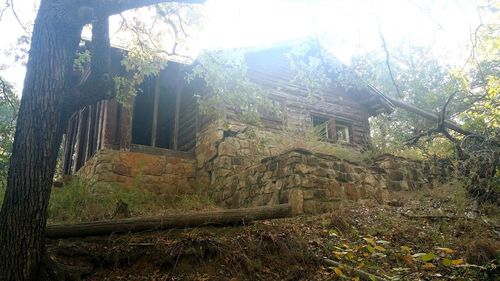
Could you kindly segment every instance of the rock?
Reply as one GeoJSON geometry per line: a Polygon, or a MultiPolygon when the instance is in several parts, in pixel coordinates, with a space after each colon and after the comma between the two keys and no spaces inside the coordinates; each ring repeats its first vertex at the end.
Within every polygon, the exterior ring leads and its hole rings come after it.
{"type": "Polygon", "coordinates": [[[393,181],[402,181],[404,178],[404,176],[402,172],[397,170],[393,170],[388,173],[388,178],[393,181]]]}
{"type": "Polygon", "coordinates": [[[304,213],[304,198],[302,190],[298,189],[291,189],[289,195],[289,204],[291,205],[292,211],[292,215],[299,215],[304,213]]]}
{"type": "Polygon", "coordinates": [[[117,174],[119,175],[126,176],[130,176],[131,174],[131,168],[126,165],[122,163],[117,163],[113,165],[113,167],[112,171],[117,174]]]}

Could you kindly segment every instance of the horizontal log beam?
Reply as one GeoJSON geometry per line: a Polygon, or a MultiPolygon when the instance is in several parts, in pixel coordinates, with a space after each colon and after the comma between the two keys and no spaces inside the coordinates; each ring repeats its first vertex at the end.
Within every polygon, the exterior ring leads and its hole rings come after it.
{"type": "Polygon", "coordinates": [[[144,217],[102,221],[73,224],[53,225],[46,226],[46,238],[59,238],[108,235],[114,233],[123,233],[149,230],[176,229],[213,225],[224,225],[250,222],[250,221],[290,217],[292,216],[292,208],[290,204],[281,204],[279,205],[238,209],[231,209],[218,211],[199,213],[190,213],[157,217],[144,217]]]}

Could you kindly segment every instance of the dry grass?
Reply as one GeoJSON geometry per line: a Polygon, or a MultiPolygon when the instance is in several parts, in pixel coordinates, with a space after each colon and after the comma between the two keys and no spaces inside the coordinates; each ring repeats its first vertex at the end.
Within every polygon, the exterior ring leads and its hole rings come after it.
{"type": "Polygon", "coordinates": [[[114,216],[118,203],[121,202],[127,203],[131,216],[149,216],[162,215],[168,213],[177,213],[189,211],[196,211],[212,209],[217,209],[216,205],[209,197],[204,189],[200,187],[196,187],[190,190],[179,190],[175,192],[171,191],[162,193],[145,190],[138,187],[125,187],[117,184],[111,185],[92,185],[85,181],[77,179],[75,179],[65,184],[63,188],[54,188],[51,197],[49,204],[49,223],[66,223],[112,219],[114,216]]]}
{"type": "Polygon", "coordinates": [[[328,142],[322,139],[320,132],[314,128],[307,128],[302,130],[285,129],[278,134],[270,137],[269,143],[274,144],[280,149],[274,154],[279,154],[285,151],[295,148],[303,148],[314,152],[333,155],[339,158],[355,162],[361,162],[373,156],[368,153],[362,153],[360,147],[352,145],[328,142]]]}

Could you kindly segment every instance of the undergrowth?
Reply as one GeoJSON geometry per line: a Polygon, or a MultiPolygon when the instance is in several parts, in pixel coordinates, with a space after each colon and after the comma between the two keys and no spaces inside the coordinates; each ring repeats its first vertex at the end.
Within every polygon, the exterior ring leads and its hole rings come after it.
{"type": "Polygon", "coordinates": [[[112,219],[118,203],[122,202],[126,203],[132,216],[146,216],[161,215],[167,213],[212,209],[216,208],[215,205],[206,193],[201,187],[197,187],[187,190],[177,190],[174,192],[170,191],[162,193],[148,191],[136,186],[128,187],[117,184],[103,185],[92,185],[85,181],[79,179],[75,179],[68,182],[61,188],[54,188],[52,192],[49,204],[49,223],[92,221],[104,219],[112,219]]]}
{"type": "Polygon", "coordinates": [[[313,152],[326,154],[335,156],[342,159],[354,162],[361,162],[373,157],[372,153],[362,153],[360,147],[348,144],[336,143],[326,140],[323,138],[321,131],[316,128],[309,128],[302,130],[284,129],[270,140],[271,143],[276,143],[280,150],[278,154],[291,149],[298,148],[303,148],[313,152]]]}

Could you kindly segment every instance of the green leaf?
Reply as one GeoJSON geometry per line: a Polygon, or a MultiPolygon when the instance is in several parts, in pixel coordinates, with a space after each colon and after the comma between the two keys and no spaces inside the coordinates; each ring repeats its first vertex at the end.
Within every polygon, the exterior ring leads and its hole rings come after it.
{"type": "Polygon", "coordinates": [[[327,247],[329,250],[333,250],[334,249],[334,245],[333,241],[329,240],[327,243],[327,247]]]}
{"type": "Polygon", "coordinates": [[[369,252],[371,253],[375,253],[375,249],[373,247],[369,245],[366,246],[366,247],[369,252]]]}
{"type": "Polygon", "coordinates": [[[442,264],[445,266],[450,266],[452,265],[452,261],[449,259],[445,258],[442,260],[442,264]]]}
{"type": "Polygon", "coordinates": [[[428,253],[422,256],[421,257],[422,261],[427,262],[431,261],[437,257],[434,253],[430,252],[432,253],[428,253]]]}

